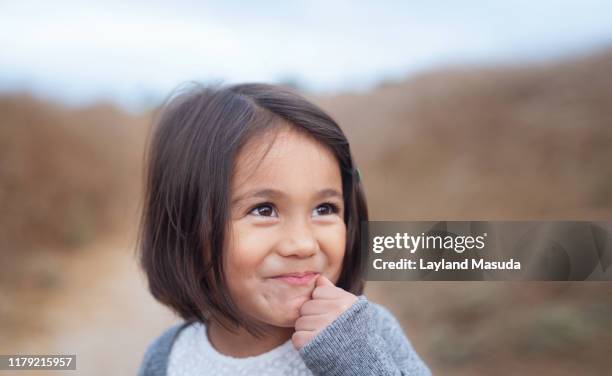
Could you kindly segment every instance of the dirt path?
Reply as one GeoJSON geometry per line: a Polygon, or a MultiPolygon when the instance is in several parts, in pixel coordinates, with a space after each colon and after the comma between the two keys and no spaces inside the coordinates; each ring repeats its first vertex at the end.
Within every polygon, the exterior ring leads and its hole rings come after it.
{"type": "MultiPolygon", "coordinates": [[[[146,345],[167,326],[179,320],[166,309],[154,301],[147,291],[143,277],[139,271],[131,247],[133,242],[120,238],[80,250],[80,256],[62,259],[58,264],[62,272],[60,287],[53,290],[41,303],[39,314],[38,332],[1,347],[4,354],[9,348],[11,353],[54,354],[77,354],[77,371],[53,372],[54,375],[86,375],[90,376],[105,375],[135,375],[146,345]]],[[[42,375],[40,371],[31,375],[42,375]]]]}

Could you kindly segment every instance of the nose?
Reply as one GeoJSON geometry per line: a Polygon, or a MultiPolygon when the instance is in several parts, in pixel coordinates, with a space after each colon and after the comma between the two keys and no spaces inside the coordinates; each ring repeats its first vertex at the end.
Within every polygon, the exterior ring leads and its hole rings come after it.
{"type": "Polygon", "coordinates": [[[277,246],[278,252],[281,256],[289,257],[293,256],[301,258],[309,257],[315,254],[318,249],[318,243],[310,223],[306,220],[297,220],[287,223],[282,239],[277,246]]]}

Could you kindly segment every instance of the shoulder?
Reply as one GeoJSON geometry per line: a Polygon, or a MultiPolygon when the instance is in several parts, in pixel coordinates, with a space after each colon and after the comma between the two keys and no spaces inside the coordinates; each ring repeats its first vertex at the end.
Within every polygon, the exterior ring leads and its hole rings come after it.
{"type": "Polygon", "coordinates": [[[385,339],[395,343],[402,342],[412,345],[404,331],[402,326],[398,320],[386,307],[368,300],[363,295],[363,299],[367,301],[368,311],[375,331],[385,339]]]}
{"type": "Polygon", "coordinates": [[[370,313],[372,317],[373,322],[381,329],[387,330],[387,329],[399,327],[400,325],[396,318],[388,309],[381,305],[368,300],[363,296],[364,300],[367,300],[368,304],[370,308],[370,313]]]}
{"type": "Polygon", "coordinates": [[[431,372],[427,366],[416,352],[412,344],[397,319],[388,309],[381,305],[373,302],[368,303],[377,334],[384,340],[387,350],[397,364],[404,370],[409,370],[408,374],[431,376],[431,372]]]}
{"type": "Polygon", "coordinates": [[[173,325],[165,330],[152,341],[149,344],[146,349],[138,372],[138,376],[160,376],[165,375],[166,371],[168,358],[174,341],[182,329],[183,329],[193,323],[188,321],[184,321],[173,325]]]}

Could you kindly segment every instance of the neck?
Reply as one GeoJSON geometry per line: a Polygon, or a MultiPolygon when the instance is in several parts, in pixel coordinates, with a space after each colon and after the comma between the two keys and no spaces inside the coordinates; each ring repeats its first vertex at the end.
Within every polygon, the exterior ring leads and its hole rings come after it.
{"type": "Polygon", "coordinates": [[[226,329],[217,323],[211,321],[207,326],[207,333],[209,341],[214,348],[220,353],[231,357],[242,358],[260,355],[269,351],[279,346],[289,340],[294,332],[294,328],[288,328],[271,326],[267,326],[265,334],[262,338],[257,338],[252,335],[242,327],[237,329],[233,332],[226,329]]]}

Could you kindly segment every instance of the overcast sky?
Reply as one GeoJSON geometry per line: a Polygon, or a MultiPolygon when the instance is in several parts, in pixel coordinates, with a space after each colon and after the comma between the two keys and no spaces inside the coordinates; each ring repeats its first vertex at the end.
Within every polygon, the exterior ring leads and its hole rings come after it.
{"type": "Polygon", "coordinates": [[[147,99],[163,97],[180,83],[188,80],[236,82],[243,81],[298,81],[311,91],[330,92],[367,89],[381,80],[402,78],[419,71],[457,63],[491,63],[553,58],[595,50],[604,46],[612,46],[612,1],[558,1],[540,0],[518,1],[341,1],[327,0],[305,1],[178,1],[160,0],[138,1],[20,1],[0,1],[0,91],[24,90],[67,103],[86,103],[100,98],[109,99],[128,106],[137,106],[147,99]]]}

